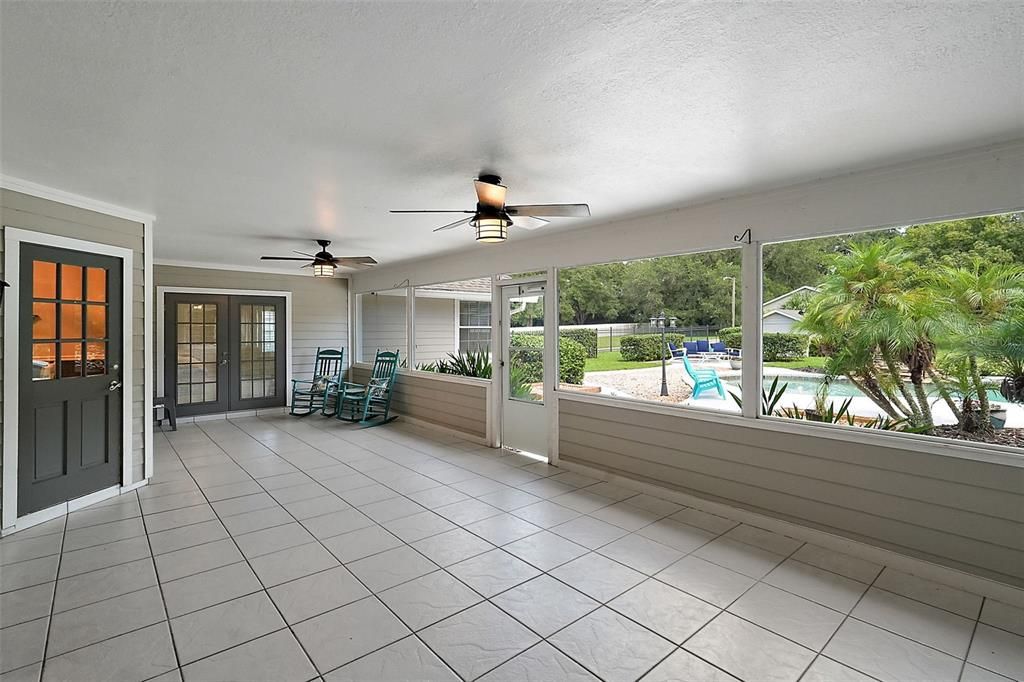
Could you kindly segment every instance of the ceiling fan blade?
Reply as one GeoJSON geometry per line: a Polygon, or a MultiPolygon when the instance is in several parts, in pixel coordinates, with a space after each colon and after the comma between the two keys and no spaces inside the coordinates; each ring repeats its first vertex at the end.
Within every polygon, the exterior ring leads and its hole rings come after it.
{"type": "Polygon", "coordinates": [[[357,257],[336,257],[333,261],[337,264],[345,266],[354,265],[374,265],[378,262],[373,258],[369,256],[359,256],[357,257]]]}
{"type": "Polygon", "coordinates": [[[456,221],[435,229],[432,231],[435,232],[442,231],[454,228],[462,225],[467,224],[473,219],[471,218],[465,218],[460,220],[456,221]]]}
{"type": "Polygon", "coordinates": [[[479,203],[485,205],[500,208],[504,206],[507,192],[507,187],[503,185],[483,181],[478,179],[474,181],[474,184],[479,203]]]}
{"type": "Polygon", "coordinates": [[[542,204],[540,205],[522,205],[506,206],[505,209],[511,216],[522,215],[537,217],[587,217],[591,216],[588,204],[542,204]]]}
{"type": "Polygon", "coordinates": [[[533,230],[541,227],[550,222],[549,220],[533,216],[519,215],[513,217],[513,224],[514,226],[529,230],[533,230]]]}
{"type": "Polygon", "coordinates": [[[314,254],[309,254],[304,252],[296,251],[298,250],[293,250],[293,252],[299,254],[303,256],[306,256],[310,258],[315,258],[314,254]]]}
{"type": "Polygon", "coordinates": [[[463,213],[468,214],[475,213],[475,211],[465,210],[391,210],[388,212],[395,214],[407,214],[430,213],[463,213]]]}
{"type": "Polygon", "coordinates": [[[285,257],[261,256],[260,260],[290,261],[309,261],[311,258],[285,257]]]}

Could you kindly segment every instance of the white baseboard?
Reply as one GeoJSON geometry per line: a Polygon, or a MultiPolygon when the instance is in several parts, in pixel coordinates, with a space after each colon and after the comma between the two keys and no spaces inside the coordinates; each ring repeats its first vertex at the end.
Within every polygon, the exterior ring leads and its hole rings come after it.
{"type": "Polygon", "coordinates": [[[2,529],[0,536],[6,536],[29,528],[106,500],[132,491],[149,483],[149,478],[126,486],[116,485],[56,505],[19,517],[13,526],[2,529]]]}
{"type": "Polygon", "coordinates": [[[787,521],[712,501],[690,494],[634,479],[577,462],[560,460],[556,466],[608,480],[618,485],[665,499],[739,522],[747,524],[890,567],[894,569],[1024,609],[1024,590],[1001,582],[865,543],[787,521]]]}

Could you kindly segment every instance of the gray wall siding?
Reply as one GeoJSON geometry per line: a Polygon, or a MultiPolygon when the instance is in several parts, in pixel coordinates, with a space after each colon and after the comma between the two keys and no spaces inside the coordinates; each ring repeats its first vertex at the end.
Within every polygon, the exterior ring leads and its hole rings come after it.
{"type": "MultiPolygon", "coordinates": [[[[8,190],[2,189],[0,193],[0,276],[2,276],[3,226],[9,226],[48,234],[106,244],[133,250],[132,296],[133,320],[133,336],[130,347],[133,357],[133,376],[126,379],[130,382],[133,408],[132,441],[130,445],[134,453],[134,465],[131,482],[141,481],[144,475],[145,448],[143,428],[145,416],[144,387],[145,362],[144,343],[144,226],[139,223],[8,190]]],[[[18,291],[13,282],[5,299],[4,308],[18,305],[18,291]]],[[[2,401],[3,368],[0,363],[0,401],[2,401]]],[[[0,455],[3,451],[3,436],[0,434],[0,455]]]]}
{"type": "Polygon", "coordinates": [[[870,445],[719,423],[714,421],[640,411],[626,404],[614,406],[560,398],[559,403],[559,457],[646,481],[667,485],[711,499],[1019,585],[1024,585],[1024,469],[996,464],[915,452],[910,440],[907,449],[870,445]]]}
{"type": "Polygon", "coordinates": [[[406,313],[406,297],[380,294],[369,294],[361,296],[362,344],[361,342],[362,356],[358,361],[373,362],[377,350],[399,350],[400,361],[404,361],[408,356],[406,313]]]}
{"type": "Polygon", "coordinates": [[[447,357],[449,353],[457,352],[459,347],[459,337],[457,311],[458,300],[450,299],[417,297],[415,301],[415,346],[416,354],[415,361],[417,365],[434,362],[447,357]]]}
{"type": "MultiPolygon", "coordinates": [[[[292,293],[291,309],[293,330],[291,353],[293,365],[292,370],[294,377],[307,378],[311,376],[317,347],[345,347],[345,364],[352,364],[348,344],[348,280],[340,278],[314,278],[311,274],[293,275],[158,265],[154,267],[156,286],[169,286],[226,289],[288,291],[292,293]]],[[[157,339],[154,352],[162,352],[163,344],[157,339]]]]}
{"type": "MultiPolygon", "coordinates": [[[[484,439],[487,432],[487,386],[484,382],[470,384],[443,380],[424,373],[402,372],[398,375],[391,408],[396,413],[484,439]]],[[[370,376],[370,367],[354,367],[352,371],[353,380],[364,384],[370,376]]]]}

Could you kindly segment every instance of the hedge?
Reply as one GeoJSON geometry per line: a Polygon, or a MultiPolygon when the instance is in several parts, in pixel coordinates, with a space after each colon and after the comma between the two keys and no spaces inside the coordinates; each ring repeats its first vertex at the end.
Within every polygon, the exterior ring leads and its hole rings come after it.
{"type": "MultiPolygon", "coordinates": [[[[769,362],[804,358],[808,356],[809,337],[802,333],[764,333],[762,338],[763,354],[763,360],[769,362]]],[[[729,348],[742,348],[742,335],[740,326],[720,329],[718,333],[720,340],[729,348]]]]}
{"type": "Polygon", "coordinates": [[[588,357],[594,358],[598,357],[598,335],[597,330],[589,328],[575,328],[571,329],[563,329],[559,330],[559,334],[560,338],[568,338],[578,343],[585,348],[588,357]]]}
{"type": "MultiPolygon", "coordinates": [[[[511,334],[511,345],[520,348],[514,352],[513,362],[520,370],[523,381],[527,383],[535,383],[543,381],[543,335],[520,333],[511,334]]],[[[582,384],[587,354],[585,347],[570,338],[559,338],[559,353],[560,359],[559,378],[561,383],[582,384]]]]}
{"type": "Polygon", "coordinates": [[[718,334],[720,341],[724,343],[727,348],[731,348],[738,349],[742,348],[742,336],[741,327],[727,327],[719,330],[718,334]]]}
{"type": "MultiPolygon", "coordinates": [[[[662,347],[661,334],[626,335],[620,338],[620,355],[623,361],[633,362],[640,361],[657,361],[665,357],[670,357],[667,348],[662,347]]],[[[686,337],[682,334],[676,333],[665,333],[665,339],[666,345],[670,342],[680,347],[686,337]]]]}

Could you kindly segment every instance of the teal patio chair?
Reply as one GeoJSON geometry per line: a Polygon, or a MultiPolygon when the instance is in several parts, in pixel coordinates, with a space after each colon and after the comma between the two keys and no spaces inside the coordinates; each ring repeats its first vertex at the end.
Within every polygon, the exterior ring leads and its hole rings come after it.
{"type": "Polygon", "coordinates": [[[335,407],[333,398],[341,381],[343,366],[344,349],[317,348],[311,380],[292,379],[292,393],[290,414],[297,416],[307,416],[316,411],[328,416],[334,415],[335,407]]]}
{"type": "Polygon", "coordinates": [[[393,389],[399,363],[399,351],[377,351],[370,379],[364,384],[343,381],[337,390],[337,418],[366,425],[377,426],[394,420],[398,416],[390,416],[389,412],[393,389]]]}
{"type": "Polygon", "coordinates": [[[682,360],[686,372],[694,382],[692,397],[697,399],[704,390],[714,389],[722,400],[726,399],[726,393],[723,385],[715,369],[711,368],[694,369],[687,356],[683,354],[682,360]]]}

